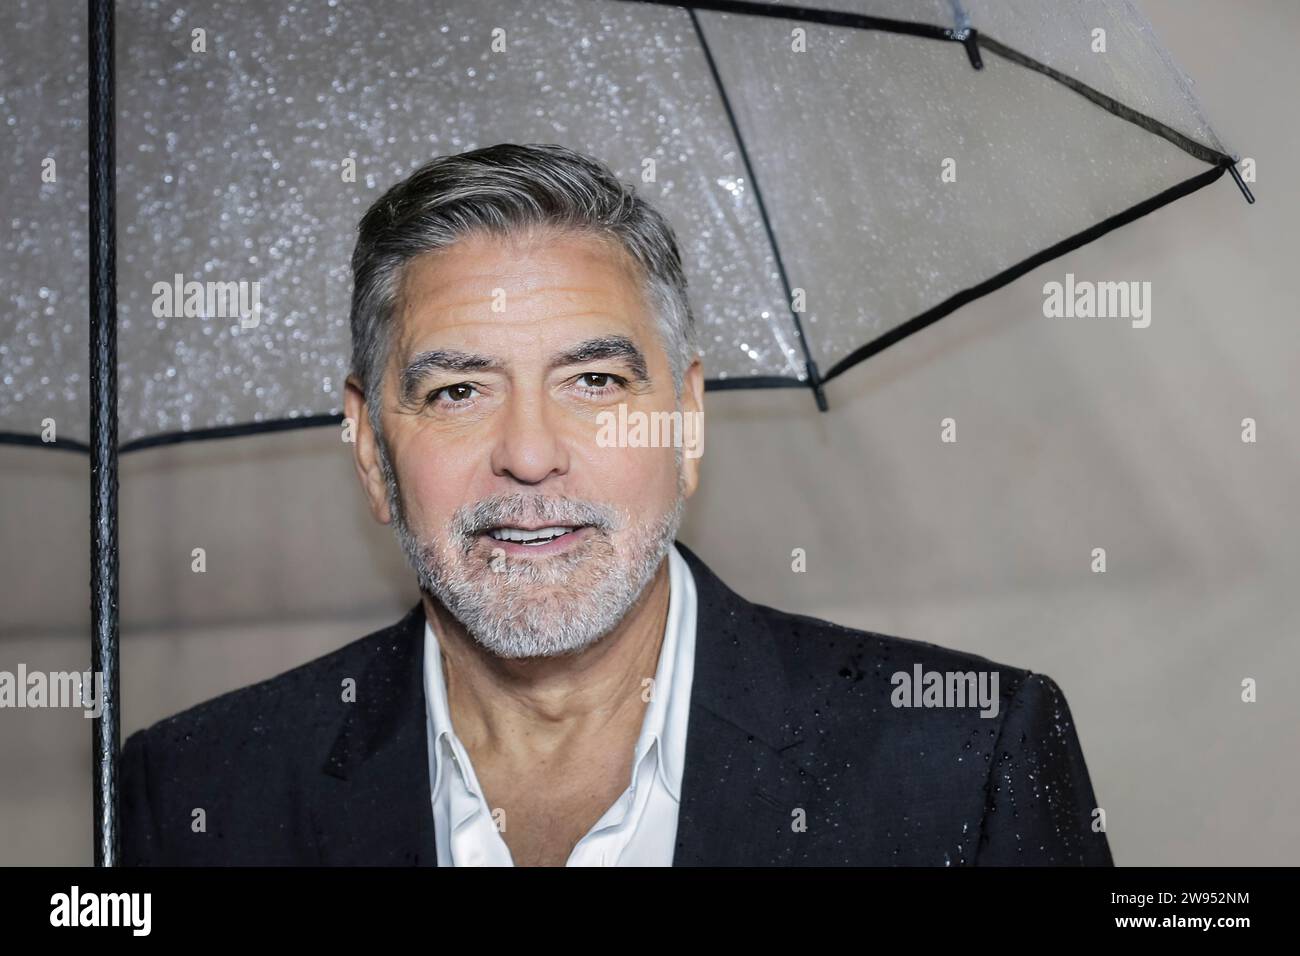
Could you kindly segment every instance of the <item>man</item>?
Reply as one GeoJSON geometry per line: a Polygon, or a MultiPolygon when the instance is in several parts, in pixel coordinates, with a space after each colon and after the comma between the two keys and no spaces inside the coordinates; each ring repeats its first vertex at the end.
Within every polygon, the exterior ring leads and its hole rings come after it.
{"type": "Polygon", "coordinates": [[[695,423],[703,408],[703,376],[677,243],[667,222],[601,164],[560,147],[500,145],[433,161],[382,196],[363,218],[353,259],[352,364],[344,407],[356,428],[355,465],[374,517],[393,527],[419,582],[423,599],[398,623],[273,679],[217,698],[129,737],[122,762],[124,861],[153,864],[674,865],[977,864],[1111,864],[1109,848],[1067,704],[1051,679],[922,643],[867,633],[751,603],[730,590],[674,535],[699,478],[699,456],[684,442],[609,441],[611,417],[695,423]]]}

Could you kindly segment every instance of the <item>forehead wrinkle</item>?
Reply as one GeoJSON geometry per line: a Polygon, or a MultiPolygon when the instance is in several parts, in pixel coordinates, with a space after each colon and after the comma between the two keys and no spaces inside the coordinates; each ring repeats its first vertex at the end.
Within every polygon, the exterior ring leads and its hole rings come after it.
{"type": "MultiPolygon", "coordinates": [[[[489,306],[495,295],[489,294],[466,299],[462,298],[450,302],[432,301],[437,293],[421,296],[419,301],[406,301],[406,318],[413,318],[422,313],[450,317],[454,314],[452,322],[439,322],[439,328],[448,329],[466,325],[497,321],[498,317],[508,317],[512,311],[519,311],[518,303],[522,301],[525,305],[523,310],[532,311],[530,300],[550,289],[540,289],[522,293],[507,293],[508,302],[513,299],[516,306],[507,305],[505,312],[492,312],[482,315],[482,306],[489,306]]],[[[572,309],[561,307],[548,308],[545,315],[537,318],[512,321],[512,325],[523,326],[543,323],[549,319],[590,317],[631,319],[622,309],[612,307],[625,301],[621,295],[599,295],[606,301],[594,303],[571,302],[572,309]]],[[[570,293],[576,290],[566,289],[570,293]]]]}
{"type": "MultiPolygon", "coordinates": [[[[476,262],[460,263],[454,256],[455,246],[432,253],[437,257],[426,263],[423,268],[406,268],[401,285],[408,288],[417,279],[424,288],[422,299],[447,288],[481,281],[499,287],[503,282],[516,281],[522,286],[515,294],[528,295],[544,291],[556,291],[568,293],[610,293],[610,285],[637,287],[640,276],[633,263],[627,261],[627,255],[620,249],[616,258],[600,254],[587,256],[589,270],[605,273],[595,285],[548,285],[547,280],[553,271],[546,263],[525,264],[512,261],[501,267],[494,268],[476,262]],[[616,277],[620,282],[610,283],[608,277],[616,277]]],[[[625,289],[619,288],[615,294],[622,298],[625,289]]]]}
{"type": "MultiPolygon", "coordinates": [[[[484,353],[476,345],[444,345],[432,344],[427,347],[403,349],[403,354],[410,356],[402,364],[403,369],[408,368],[420,355],[440,351],[463,354],[473,354],[490,360],[492,366],[504,369],[511,364],[508,359],[484,353]]],[[[573,346],[556,345],[550,353],[552,358],[569,355],[582,348],[598,343],[614,340],[627,340],[638,354],[644,355],[636,341],[636,337],[621,330],[614,330],[609,332],[593,334],[579,339],[573,346]]],[[[540,349],[546,337],[543,327],[551,320],[543,318],[511,325],[511,331],[537,329],[535,334],[528,336],[535,346],[540,349]]],[[[443,326],[439,331],[449,331],[465,327],[478,328],[483,322],[468,322],[450,326],[443,326]]],[[[601,316],[605,313],[591,313],[601,316]]]]}
{"type": "MultiPolygon", "coordinates": [[[[504,238],[514,257],[520,253],[520,246],[511,244],[519,235],[470,237],[471,249],[458,244],[428,253],[420,269],[419,257],[406,265],[401,282],[402,311],[406,316],[417,310],[455,311],[473,309],[494,298],[492,291],[472,292],[463,288],[468,283],[483,282],[492,290],[502,288],[504,282],[519,281],[524,287],[507,291],[507,297],[527,301],[541,293],[556,293],[569,297],[591,296],[606,304],[629,305],[611,312],[640,314],[646,306],[639,267],[625,249],[605,236],[563,233],[545,236],[560,246],[577,244],[577,256],[566,256],[561,260],[584,259],[589,270],[601,273],[593,284],[546,285],[548,277],[555,271],[544,262],[521,262],[513,257],[499,263],[500,245],[493,249],[491,244],[504,238]],[[452,297],[447,303],[428,303],[440,295],[452,297]],[[482,262],[483,255],[498,260],[497,267],[482,262]],[[486,247],[472,248],[482,238],[492,243],[486,247]],[[411,287],[419,281],[418,291],[411,287]]],[[[528,242],[521,251],[530,256],[536,248],[545,256],[551,243],[535,246],[528,242]]],[[[591,311],[556,314],[588,315],[591,311]]],[[[573,276],[563,276],[562,281],[572,282],[573,276]]]]}

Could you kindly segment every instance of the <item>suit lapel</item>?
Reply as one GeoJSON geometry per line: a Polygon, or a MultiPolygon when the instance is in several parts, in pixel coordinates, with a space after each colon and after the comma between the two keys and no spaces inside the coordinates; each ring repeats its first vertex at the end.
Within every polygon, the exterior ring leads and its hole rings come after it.
{"type": "Polygon", "coordinates": [[[357,701],[351,705],[322,767],[323,775],[313,801],[322,865],[437,865],[431,805],[423,669],[425,615],[422,604],[418,604],[382,636],[357,683],[357,701]]]}
{"type": "Polygon", "coordinates": [[[799,862],[809,836],[797,829],[798,820],[812,818],[816,779],[808,768],[815,766],[811,741],[805,739],[789,708],[790,693],[774,636],[759,608],[730,590],[692,551],[677,543],[693,574],[698,599],[695,661],[674,866],[778,866],[799,862]]]}

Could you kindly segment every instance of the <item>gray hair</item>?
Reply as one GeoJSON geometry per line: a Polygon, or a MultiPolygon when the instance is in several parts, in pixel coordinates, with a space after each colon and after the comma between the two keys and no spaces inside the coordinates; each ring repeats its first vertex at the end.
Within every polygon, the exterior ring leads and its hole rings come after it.
{"type": "Polygon", "coordinates": [[[377,435],[381,435],[379,414],[383,372],[390,355],[396,303],[405,264],[418,255],[446,247],[475,233],[508,237],[540,227],[611,240],[624,250],[639,273],[644,301],[657,317],[661,339],[671,367],[676,394],[680,397],[685,371],[695,356],[697,337],[678,246],[672,229],[664,217],[598,161],[559,145],[501,144],[434,159],[391,188],[372,205],[361,220],[352,262],[354,283],[350,320],[352,343],[351,371],[364,388],[370,421],[377,435]]]}

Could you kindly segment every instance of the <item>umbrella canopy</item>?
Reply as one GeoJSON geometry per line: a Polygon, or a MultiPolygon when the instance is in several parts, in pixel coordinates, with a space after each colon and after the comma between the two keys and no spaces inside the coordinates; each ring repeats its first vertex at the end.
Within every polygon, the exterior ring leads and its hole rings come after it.
{"type": "MultiPolygon", "coordinates": [[[[125,449],[189,438],[338,420],[348,359],[349,256],[359,215],[384,188],[433,156],[503,141],[560,143],[601,158],[668,215],[681,240],[710,388],[820,386],[868,356],[1043,262],[1215,179],[1236,160],[1204,119],[1189,86],[1131,3],[1018,0],[831,0],[813,5],[732,2],[666,3],[637,0],[475,0],[269,4],[215,3],[193,13],[153,0],[122,4],[117,14],[116,155],[119,438],[125,449]],[[256,325],[222,305],[225,288],[258,305],[256,325]],[[185,309],[195,282],[206,292],[201,306],[185,309]]],[[[36,440],[47,418],[57,422],[58,448],[88,441],[86,64],[81,3],[15,2],[0,12],[7,92],[1,106],[10,141],[0,321],[0,430],[13,440],[36,440]],[[58,179],[34,181],[52,157],[58,179]]]]}

